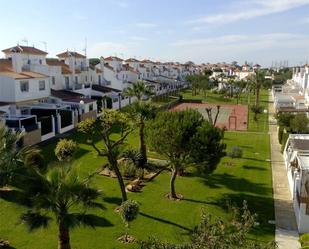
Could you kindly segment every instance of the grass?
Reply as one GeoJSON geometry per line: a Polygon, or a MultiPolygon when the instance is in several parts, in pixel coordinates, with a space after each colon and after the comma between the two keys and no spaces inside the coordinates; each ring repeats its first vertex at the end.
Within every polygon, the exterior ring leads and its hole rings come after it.
{"type": "MultiPolygon", "coordinates": [[[[168,201],[164,196],[169,191],[169,173],[163,173],[145,187],[142,193],[129,193],[128,197],[140,202],[140,213],[137,219],[132,224],[130,233],[139,239],[145,239],[151,235],[157,236],[161,239],[176,242],[186,241],[191,229],[198,223],[202,208],[215,216],[227,217],[226,203],[228,199],[239,205],[246,199],[252,211],[258,213],[260,225],[250,234],[251,238],[265,241],[274,240],[274,226],[267,223],[274,218],[270,162],[265,161],[270,157],[269,136],[264,133],[252,133],[249,137],[247,132],[226,132],[225,139],[228,151],[234,144],[240,146],[244,150],[243,158],[239,159],[222,158],[214,172],[207,176],[201,176],[193,169],[189,169],[190,174],[185,177],[178,177],[176,181],[176,191],[184,195],[185,199],[179,202],[168,201]],[[225,166],[227,161],[231,162],[234,166],[225,166]]],[[[118,248],[116,249],[134,248],[136,245],[124,245],[118,242],[117,238],[123,233],[123,224],[118,214],[113,211],[120,202],[120,192],[116,180],[100,176],[95,176],[93,184],[104,192],[102,201],[107,209],[103,211],[92,211],[106,220],[101,225],[98,229],[78,228],[71,232],[72,248],[77,249],[104,248],[109,249],[118,248]]],[[[11,202],[0,199],[0,237],[9,240],[13,247],[20,249],[54,249],[57,245],[57,227],[53,222],[48,230],[39,230],[33,233],[28,233],[24,225],[19,223],[19,216],[26,209],[11,202]]],[[[77,134],[70,135],[79,143],[80,149],[75,158],[75,166],[81,176],[86,176],[107,161],[98,157],[90,146],[84,143],[84,136],[77,134]]],[[[47,161],[52,162],[55,158],[54,153],[55,141],[46,146],[42,147],[43,153],[47,161]]],[[[134,147],[138,147],[138,140],[137,133],[133,133],[128,139],[129,144],[134,147]]],[[[149,154],[153,157],[158,157],[155,152],[149,154]]]]}
{"type": "MultiPolygon", "coordinates": [[[[208,92],[206,98],[202,91],[196,95],[192,97],[192,92],[190,88],[182,93],[184,99],[203,100],[201,101],[209,103],[228,104],[237,104],[237,100],[235,96],[235,98],[225,98],[220,94],[208,92]]],[[[268,132],[268,113],[263,113],[258,116],[258,120],[257,122],[253,120],[254,114],[249,107],[249,115],[248,119],[249,123],[248,127],[248,131],[257,132],[268,132]]],[[[268,94],[269,94],[268,90],[261,90],[260,95],[260,106],[264,109],[268,110],[268,94]]],[[[255,96],[251,92],[250,96],[243,94],[240,99],[239,104],[248,105],[249,102],[252,106],[255,102],[255,96]]]]}

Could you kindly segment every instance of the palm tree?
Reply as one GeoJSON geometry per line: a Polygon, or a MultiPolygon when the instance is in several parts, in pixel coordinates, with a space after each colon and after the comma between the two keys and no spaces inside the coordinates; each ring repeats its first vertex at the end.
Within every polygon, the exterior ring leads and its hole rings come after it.
{"type": "Polygon", "coordinates": [[[31,200],[31,208],[25,213],[21,215],[21,220],[26,224],[30,231],[43,227],[43,228],[47,228],[51,220],[50,214],[54,216],[58,227],[58,249],[70,249],[70,229],[83,225],[93,227],[97,226],[99,217],[92,215],[86,213],[87,209],[92,208],[103,208],[102,204],[97,202],[96,201],[100,194],[99,190],[89,187],[90,178],[80,179],[71,166],[65,165],[59,166],[49,170],[46,175],[41,174],[37,171],[32,173],[31,182],[25,191],[25,195],[31,200]]]}
{"type": "Polygon", "coordinates": [[[154,94],[149,87],[144,84],[144,82],[140,81],[135,82],[132,86],[125,89],[124,88],[123,95],[125,96],[132,97],[136,97],[138,101],[141,101],[143,97],[148,97],[146,98],[153,96],[154,94]]]}
{"type": "Polygon", "coordinates": [[[142,99],[143,96],[150,97],[154,94],[143,82],[138,81],[132,85],[132,87],[125,89],[124,94],[124,95],[132,97],[136,97],[138,101],[132,104],[131,109],[131,113],[135,118],[136,122],[139,128],[139,140],[141,159],[140,164],[141,162],[141,167],[145,165],[147,161],[147,150],[144,135],[145,121],[150,118],[154,116],[155,108],[152,104],[143,102],[142,99]]]}
{"type": "Polygon", "coordinates": [[[154,118],[156,109],[154,105],[148,102],[143,102],[139,101],[141,102],[136,102],[131,105],[131,109],[130,111],[133,116],[133,119],[138,126],[139,128],[139,148],[140,146],[139,150],[141,157],[140,162],[139,160],[140,167],[144,167],[144,166],[147,162],[147,150],[145,140],[145,136],[144,132],[145,126],[145,122],[150,119],[154,118]]]}
{"type": "Polygon", "coordinates": [[[14,132],[6,127],[4,123],[0,121],[0,187],[2,187],[10,184],[15,180],[16,176],[20,174],[20,170],[24,169],[24,160],[28,154],[29,155],[35,151],[35,149],[28,147],[18,148],[18,143],[23,138],[23,134],[19,132],[14,132]]]}

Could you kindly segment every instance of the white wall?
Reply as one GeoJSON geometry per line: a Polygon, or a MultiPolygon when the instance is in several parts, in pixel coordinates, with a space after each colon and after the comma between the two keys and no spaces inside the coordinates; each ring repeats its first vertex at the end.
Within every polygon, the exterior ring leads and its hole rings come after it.
{"type": "Polygon", "coordinates": [[[30,100],[44,98],[48,97],[50,95],[50,91],[49,78],[42,78],[38,79],[27,79],[24,81],[28,81],[29,83],[29,91],[27,92],[22,92],[20,88],[20,82],[24,80],[14,80],[16,81],[14,83],[15,87],[15,96],[14,100],[10,100],[13,102],[17,102],[30,100]],[[41,80],[45,80],[45,90],[41,91],[39,89],[39,81],[41,80]]]}
{"type": "Polygon", "coordinates": [[[15,102],[15,80],[11,78],[3,76],[0,76],[0,101],[5,102],[15,102]]]}

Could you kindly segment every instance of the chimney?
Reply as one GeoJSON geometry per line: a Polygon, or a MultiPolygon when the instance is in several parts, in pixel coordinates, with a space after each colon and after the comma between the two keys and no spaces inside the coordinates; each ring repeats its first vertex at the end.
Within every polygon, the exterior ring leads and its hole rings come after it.
{"type": "Polygon", "coordinates": [[[14,71],[14,72],[19,73],[23,72],[22,71],[22,59],[20,53],[16,52],[17,51],[12,51],[12,67],[14,71]]]}
{"type": "Polygon", "coordinates": [[[102,73],[104,77],[104,67],[105,61],[103,56],[101,56],[100,59],[100,68],[102,72],[102,73]]]}
{"type": "Polygon", "coordinates": [[[75,77],[75,56],[73,55],[69,52],[68,51],[69,55],[68,53],[69,57],[69,67],[72,73],[71,76],[72,74],[72,87],[74,91],[75,89],[75,84],[76,86],[75,77]]]}

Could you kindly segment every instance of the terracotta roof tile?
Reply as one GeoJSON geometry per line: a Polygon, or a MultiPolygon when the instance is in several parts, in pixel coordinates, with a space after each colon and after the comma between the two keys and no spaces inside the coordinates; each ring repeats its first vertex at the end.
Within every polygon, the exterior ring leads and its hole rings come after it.
{"type": "Polygon", "coordinates": [[[124,61],[120,58],[115,56],[110,56],[104,59],[107,61],[124,61]]]}
{"type": "Polygon", "coordinates": [[[41,55],[47,55],[48,53],[39,49],[35,48],[36,47],[22,46],[18,45],[16,46],[2,50],[2,52],[7,53],[9,53],[13,51],[26,54],[41,55]]]}
{"type": "Polygon", "coordinates": [[[68,51],[61,53],[57,54],[57,57],[62,58],[68,58],[70,56],[74,56],[76,58],[85,58],[87,57],[79,53],[70,51],[68,51]]]}

